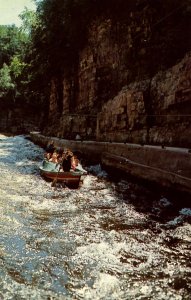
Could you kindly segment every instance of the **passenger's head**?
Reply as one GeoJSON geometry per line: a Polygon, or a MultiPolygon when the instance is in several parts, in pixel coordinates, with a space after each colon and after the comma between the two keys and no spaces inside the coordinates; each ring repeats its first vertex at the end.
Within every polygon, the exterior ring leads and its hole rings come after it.
{"type": "Polygon", "coordinates": [[[63,150],[62,157],[66,157],[66,152],[64,151],[63,150]]]}
{"type": "Polygon", "coordinates": [[[73,156],[73,152],[72,151],[68,149],[67,154],[68,155],[73,156]]]}
{"type": "Polygon", "coordinates": [[[58,155],[57,151],[54,151],[52,155],[52,157],[57,157],[58,155]]]}
{"type": "Polygon", "coordinates": [[[46,156],[48,160],[51,158],[51,153],[47,153],[46,156]]]}

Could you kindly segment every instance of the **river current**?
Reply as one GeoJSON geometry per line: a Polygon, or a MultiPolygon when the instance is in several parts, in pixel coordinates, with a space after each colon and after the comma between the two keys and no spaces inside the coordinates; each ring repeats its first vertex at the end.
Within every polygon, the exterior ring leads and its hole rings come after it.
{"type": "Polygon", "coordinates": [[[8,137],[0,134],[0,169],[1,173],[0,188],[0,299],[40,299],[100,299],[104,300],[137,299],[191,299],[191,210],[189,206],[189,201],[185,201],[184,196],[172,195],[168,197],[161,191],[151,189],[135,182],[120,178],[111,179],[99,165],[87,167],[88,173],[79,189],[73,190],[59,186],[51,187],[51,183],[40,177],[39,170],[43,155],[43,149],[34,144],[23,136],[8,137]]]}

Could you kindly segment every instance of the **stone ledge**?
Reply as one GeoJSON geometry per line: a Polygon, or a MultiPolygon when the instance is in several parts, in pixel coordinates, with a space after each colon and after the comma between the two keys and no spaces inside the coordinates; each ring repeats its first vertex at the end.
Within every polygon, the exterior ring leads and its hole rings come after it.
{"type": "Polygon", "coordinates": [[[191,194],[191,153],[185,148],[177,148],[167,147],[163,148],[158,146],[147,145],[143,146],[136,144],[131,144],[115,143],[91,141],[80,141],[61,139],[53,137],[44,136],[37,132],[31,132],[30,137],[33,142],[38,144],[44,148],[52,139],[57,147],[65,148],[64,147],[70,148],[73,151],[80,151],[92,163],[103,163],[103,165],[110,167],[114,169],[123,171],[136,177],[155,182],[162,186],[167,187],[191,194]]]}
{"type": "Polygon", "coordinates": [[[162,186],[167,187],[184,192],[191,193],[191,178],[179,175],[173,172],[167,171],[163,169],[150,166],[138,163],[134,161],[130,160],[125,157],[110,154],[106,152],[102,154],[102,163],[108,167],[111,167],[127,173],[135,177],[136,177],[157,183],[158,183],[162,186]]]}

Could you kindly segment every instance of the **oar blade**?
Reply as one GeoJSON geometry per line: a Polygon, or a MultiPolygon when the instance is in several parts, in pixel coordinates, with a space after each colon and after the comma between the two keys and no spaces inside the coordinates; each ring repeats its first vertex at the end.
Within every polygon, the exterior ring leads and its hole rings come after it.
{"type": "Polygon", "coordinates": [[[57,182],[57,178],[56,178],[52,181],[51,186],[52,187],[54,187],[55,186],[57,182]]]}

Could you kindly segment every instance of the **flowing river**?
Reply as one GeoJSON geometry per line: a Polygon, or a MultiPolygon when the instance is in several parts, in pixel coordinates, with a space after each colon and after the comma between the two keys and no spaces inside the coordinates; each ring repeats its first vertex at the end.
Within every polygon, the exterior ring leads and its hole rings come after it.
{"type": "Polygon", "coordinates": [[[113,180],[98,166],[88,166],[89,172],[80,188],[76,190],[71,190],[57,185],[51,188],[51,184],[40,177],[38,168],[41,163],[44,151],[23,136],[8,137],[0,134],[0,169],[1,173],[0,188],[0,299],[36,299],[94,299],[110,300],[131,299],[191,299],[191,214],[190,203],[181,196],[166,196],[163,192],[158,190],[154,191],[140,184],[120,178],[113,180]]]}

